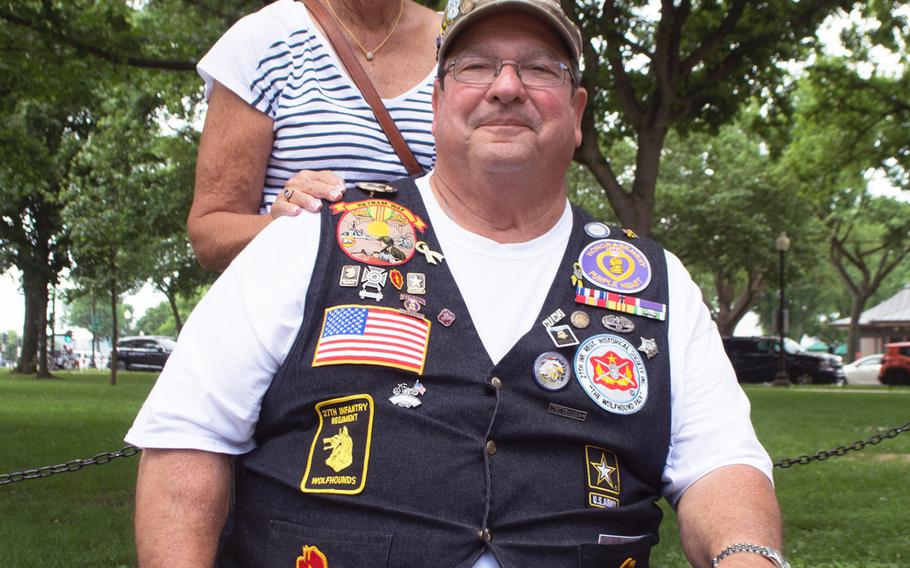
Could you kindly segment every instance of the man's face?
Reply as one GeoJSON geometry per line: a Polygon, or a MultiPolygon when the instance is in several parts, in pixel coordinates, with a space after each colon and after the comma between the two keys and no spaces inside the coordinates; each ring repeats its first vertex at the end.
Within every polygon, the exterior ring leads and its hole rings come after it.
{"type": "MultiPolygon", "coordinates": [[[[528,171],[528,167],[541,168],[560,168],[564,172],[581,140],[580,122],[587,94],[583,89],[573,89],[569,75],[561,85],[550,87],[525,87],[519,78],[514,66],[506,65],[490,86],[458,83],[449,71],[443,78],[444,84],[437,84],[434,93],[434,120],[433,129],[439,156],[454,163],[470,164],[492,172],[528,171]]],[[[524,63],[540,59],[558,61],[570,66],[570,58],[558,37],[545,23],[529,15],[515,12],[491,15],[475,23],[459,37],[447,56],[446,66],[455,59],[478,56],[524,63]]]]}

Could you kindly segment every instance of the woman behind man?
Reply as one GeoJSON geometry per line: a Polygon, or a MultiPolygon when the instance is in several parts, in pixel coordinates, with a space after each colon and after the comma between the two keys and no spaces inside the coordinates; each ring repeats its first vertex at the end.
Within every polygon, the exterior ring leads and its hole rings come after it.
{"type": "MultiPolygon", "coordinates": [[[[199,262],[208,269],[223,270],[248,242],[276,216],[300,214],[300,210],[319,211],[321,198],[336,200],[357,181],[385,181],[406,175],[405,169],[356,86],[349,77],[328,40],[301,1],[278,0],[235,24],[198,64],[209,102],[198,155],[194,201],[188,217],[188,232],[199,262]]],[[[435,40],[439,32],[440,15],[410,0],[320,0],[340,24],[345,37],[381,97],[417,160],[429,171],[435,156],[431,127],[432,121],[431,98],[435,67],[435,40]]]]}

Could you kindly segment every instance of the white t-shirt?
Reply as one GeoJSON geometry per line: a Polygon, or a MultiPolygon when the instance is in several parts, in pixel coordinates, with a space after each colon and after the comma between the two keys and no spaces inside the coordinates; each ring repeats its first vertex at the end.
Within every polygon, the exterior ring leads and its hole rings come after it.
{"type": "MultiPolygon", "coordinates": [[[[188,319],[176,347],[125,440],[143,448],[189,448],[229,454],[243,454],[256,447],[252,439],[263,395],[293,344],[302,321],[306,292],[318,251],[320,220],[318,214],[279,218],[260,233],[219,278],[188,319]]],[[[663,475],[665,496],[674,504],[689,485],[710,471],[727,464],[746,464],[757,468],[771,478],[771,460],[756,438],[749,417],[749,401],[738,384],[700,292],[677,257],[667,252],[670,311],[668,335],[671,378],[671,433],[669,453],[663,475]]],[[[463,230],[443,212],[429,187],[428,176],[416,182],[449,267],[487,351],[495,364],[536,323],[532,320],[540,310],[571,234],[572,216],[569,206],[552,230],[530,242],[516,244],[500,244],[463,230]],[[490,280],[511,283],[509,295],[491,293],[490,280]]]]}
{"type": "MultiPolygon", "coordinates": [[[[357,181],[387,181],[408,175],[370,109],[321,31],[313,22],[303,3],[292,0],[279,0],[241,19],[223,35],[196,66],[205,83],[206,97],[211,93],[213,81],[217,81],[273,120],[274,142],[265,177],[260,212],[265,213],[288,179],[301,170],[330,170],[346,181],[349,188],[357,181]]],[[[383,101],[418,162],[428,171],[435,161],[435,147],[431,131],[432,119],[431,97],[435,72],[434,68],[426,78],[403,94],[383,101]]]]}

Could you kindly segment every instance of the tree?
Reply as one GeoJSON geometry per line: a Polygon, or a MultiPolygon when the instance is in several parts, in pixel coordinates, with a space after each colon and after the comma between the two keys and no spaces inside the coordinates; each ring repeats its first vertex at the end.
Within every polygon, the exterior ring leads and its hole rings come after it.
{"type": "MultiPolygon", "coordinates": [[[[111,306],[103,296],[100,300],[90,294],[71,291],[65,295],[64,308],[64,321],[67,326],[83,328],[93,332],[97,339],[111,339],[114,334],[110,324],[114,319],[110,313],[111,306]]],[[[128,325],[128,319],[125,315],[127,311],[132,311],[132,307],[128,304],[120,303],[118,307],[120,311],[117,321],[128,325]]],[[[127,328],[121,328],[120,332],[128,335],[132,331],[127,328]]]]}
{"type": "Polygon", "coordinates": [[[20,337],[14,330],[9,330],[2,334],[2,342],[0,342],[0,353],[5,361],[15,361],[17,358],[17,352],[19,347],[20,337]]]}
{"type": "Polygon", "coordinates": [[[852,298],[848,336],[848,358],[852,359],[859,350],[859,319],[869,300],[887,278],[910,254],[910,205],[892,198],[865,198],[863,204],[849,216],[845,215],[832,222],[832,234],[830,240],[830,251],[831,261],[850,291],[852,298]]]}
{"type": "Polygon", "coordinates": [[[245,14],[260,8],[269,2],[262,1],[226,0],[215,2],[208,0],[146,0],[142,2],[71,0],[67,2],[49,2],[38,0],[19,0],[15,3],[0,3],[0,20],[10,29],[36,36],[60,56],[101,61],[116,65],[147,69],[192,72],[198,58],[228,26],[245,14]]]}
{"type": "Polygon", "coordinates": [[[850,61],[843,59],[826,59],[814,66],[797,91],[797,111],[792,133],[793,140],[782,159],[782,175],[790,177],[803,194],[809,197],[813,213],[827,227],[830,259],[851,295],[848,357],[853,357],[859,346],[859,317],[869,301],[887,278],[910,253],[910,206],[894,200],[874,197],[868,193],[867,174],[876,168],[884,168],[895,183],[906,183],[907,160],[910,153],[910,98],[907,94],[908,76],[892,77],[875,74],[865,77],[850,61]]]}
{"type": "Polygon", "coordinates": [[[156,136],[151,147],[157,159],[156,166],[150,170],[150,176],[145,213],[153,230],[149,237],[153,242],[152,247],[156,252],[153,256],[148,277],[156,288],[167,298],[175,328],[174,332],[164,335],[177,335],[182,328],[185,315],[181,310],[181,298],[192,298],[199,287],[211,284],[216,274],[205,271],[197,262],[185,231],[185,220],[192,198],[192,189],[194,182],[195,158],[199,135],[195,130],[187,127],[170,135],[156,136]]]}
{"type": "MultiPolygon", "coordinates": [[[[651,231],[661,151],[669,131],[714,128],[729,121],[741,106],[757,95],[774,98],[786,73],[779,63],[801,58],[814,43],[814,33],[825,17],[864,3],[854,0],[767,1],[729,0],[717,3],[663,2],[655,13],[649,0],[562,0],[567,13],[578,22],[585,35],[583,85],[589,90],[591,103],[584,117],[584,143],[575,157],[592,171],[622,223],[645,235],[651,231]],[[616,141],[627,138],[635,141],[634,178],[624,181],[617,163],[607,157],[616,141]]],[[[268,3],[264,0],[203,1],[151,0],[139,3],[91,2],[84,0],[62,3],[22,0],[15,10],[0,5],[0,19],[8,26],[40,37],[56,51],[92,57],[115,65],[186,72],[224,30],[238,18],[268,3]]],[[[427,0],[422,3],[439,8],[441,1],[427,0]]]]}
{"type": "Polygon", "coordinates": [[[621,223],[643,234],[651,233],[662,150],[671,128],[683,132],[716,128],[730,121],[741,107],[759,94],[768,100],[778,95],[786,75],[782,62],[801,59],[815,42],[814,33],[826,17],[863,3],[843,0],[769,1],[728,0],[723,2],[662,1],[656,14],[647,0],[609,0],[597,2],[563,0],[564,9],[579,23],[585,37],[584,52],[585,66],[580,83],[589,91],[589,102],[582,123],[584,140],[575,158],[589,168],[604,190],[621,223]],[[635,143],[634,177],[624,182],[622,164],[616,164],[609,156],[615,142],[631,138],[635,143]]]}
{"type": "MultiPolygon", "coordinates": [[[[110,303],[112,343],[116,344],[119,333],[119,302],[122,294],[140,286],[156,253],[153,239],[149,238],[154,232],[146,213],[149,191],[158,159],[152,150],[151,139],[154,131],[153,112],[158,106],[158,101],[139,90],[120,88],[111,92],[111,96],[102,107],[104,111],[96,129],[82,147],[77,157],[77,165],[70,178],[72,191],[66,207],[65,216],[72,235],[72,252],[75,263],[72,275],[83,291],[97,293],[104,290],[110,303]]],[[[111,384],[116,385],[116,350],[111,365],[111,384]]]]}
{"type": "MultiPolygon", "coordinates": [[[[137,331],[146,335],[159,335],[176,337],[179,333],[173,310],[169,302],[162,302],[156,306],[150,307],[136,323],[135,327],[137,331]]],[[[177,297],[178,313],[189,314],[195,307],[207,290],[209,286],[203,286],[197,289],[195,293],[188,297],[181,295],[177,297]]]]}
{"type": "Polygon", "coordinates": [[[14,265],[21,271],[25,305],[22,352],[15,371],[23,373],[37,373],[39,377],[48,377],[46,335],[49,286],[56,285],[60,271],[68,265],[68,239],[61,216],[64,179],[71,166],[71,161],[79,145],[79,139],[88,128],[83,116],[64,106],[47,104],[41,101],[25,99],[9,103],[3,110],[0,131],[0,271],[14,265]]]}
{"type": "Polygon", "coordinates": [[[738,322],[749,311],[766,288],[776,289],[778,254],[774,247],[775,238],[786,229],[795,244],[789,255],[804,272],[817,258],[811,252],[820,235],[812,224],[804,222],[799,196],[770,176],[772,158],[760,137],[745,127],[750,121],[748,117],[720,129],[716,136],[693,132],[685,137],[671,135],[663,157],[667,165],[658,183],[659,201],[655,236],[683,260],[696,279],[710,284],[713,291],[704,295],[722,335],[731,335],[738,322]]]}

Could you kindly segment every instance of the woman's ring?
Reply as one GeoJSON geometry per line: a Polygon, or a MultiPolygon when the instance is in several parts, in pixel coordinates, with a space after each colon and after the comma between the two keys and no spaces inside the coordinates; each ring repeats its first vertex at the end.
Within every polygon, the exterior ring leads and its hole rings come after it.
{"type": "Polygon", "coordinates": [[[286,199],[290,200],[295,190],[291,189],[285,188],[283,193],[286,199]]]}

